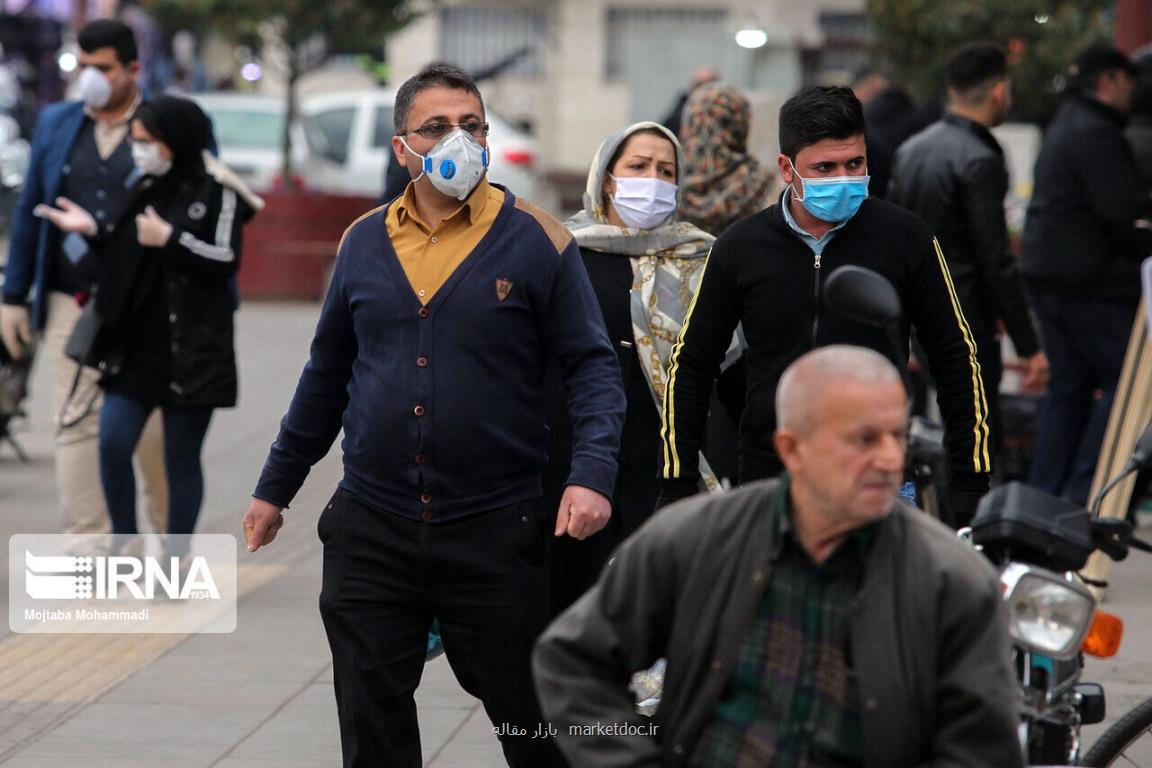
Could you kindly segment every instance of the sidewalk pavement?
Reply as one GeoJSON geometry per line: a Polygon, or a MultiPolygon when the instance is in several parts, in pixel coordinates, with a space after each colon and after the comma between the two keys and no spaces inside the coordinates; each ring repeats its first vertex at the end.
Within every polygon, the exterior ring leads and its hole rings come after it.
{"type": "MultiPolygon", "coordinates": [[[[56,768],[67,765],[126,768],[318,768],[341,764],[330,656],[318,611],[321,548],[315,533],[316,518],[341,475],[338,448],[317,466],[297,498],[275,543],[253,555],[240,548],[238,626],[232,634],[168,635],[18,635],[0,627],[0,765],[13,768],[56,768]]],[[[216,411],[205,448],[206,499],[197,531],[240,535],[240,519],[306,356],[319,305],[249,303],[237,316],[237,344],[241,373],[239,408],[216,411]]],[[[0,570],[0,595],[7,615],[7,538],[13,534],[59,532],[52,469],[52,432],[47,369],[35,370],[29,419],[16,436],[33,461],[21,465],[7,445],[0,447],[0,531],[4,563],[0,570]]],[[[480,703],[460,689],[443,656],[428,664],[417,698],[425,765],[440,768],[503,766],[501,751],[480,703]]]]}
{"type": "MultiPolygon", "coordinates": [[[[277,542],[253,555],[240,551],[238,624],[235,633],[208,635],[13,635],[0,625],[0,766],[7,768],[53,768],[80,763],[97,768],[317,768],[339,765],[339,744],[330,659],[317,608],[320,577],[320,546],[315,534],[316,517],[341,475],[338,448],[317,466],[297,498],[277,542]]],[[[206,500],[198,531],[239,534],[239,520],[305,360],[318,305],[249,303],[237,315],[237,342],[241,373],[240,407],[216,412],[205,448],[206,500]]],[[[1126,620],[1126,637],[1117,658],[1087,661],[1084,679],[1103,683],[1108,697],[1108,724],[1152,693],[1152,610],[1146,586],[1152,582],[1152,557],[1136,552],[1114,568],[1105,608],[1126,620]]],[[[481,705],[458,687],[443,656],[428,664],[417,696],[426,766],[444,768],[501,766],[505,764],[481,705]]],[[[57,533],[46,369],[36,370],[28,426],[17,434],[33,462],[18,463],[7,446],[0,446],[0,543],[15,533],[57,533]]],[[[7,605],[7,562],[0,569],[0,599],[7,605]]],[[[1105,726],[1085,727],[1084,740],[1089,746],[1105,726]]],[[[1152,538],[1147,518],[1143,537],[1152,538]]]]}

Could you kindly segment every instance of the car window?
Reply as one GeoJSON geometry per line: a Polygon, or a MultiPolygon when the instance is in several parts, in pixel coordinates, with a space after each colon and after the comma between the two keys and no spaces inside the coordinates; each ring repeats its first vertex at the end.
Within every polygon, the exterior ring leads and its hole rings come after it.
{"type": "Polygon", "coordinates": [[[350,139],[355,112],[355,107],[347,107],[315,112],[309,115],[308,120],[323,136],[326,144],[324,155],[335,162],[343,163],[348,159],[350,139]]]}
{"type": "Polygon", "coordinates": [[[395,134],[394,119],[394,109],[390,106],[378,106],[375,111],[375,117],[372,146],[375,147],[387,147],[391,145],[391,138],[395,134]]]}
{"type": "Polygon", "coordinates": [[[275,148],[281,146],[284,120],[282,114],[260,111],[226,108],[208,109],[218,145],[222,147],[248,147],[275,148]]]}

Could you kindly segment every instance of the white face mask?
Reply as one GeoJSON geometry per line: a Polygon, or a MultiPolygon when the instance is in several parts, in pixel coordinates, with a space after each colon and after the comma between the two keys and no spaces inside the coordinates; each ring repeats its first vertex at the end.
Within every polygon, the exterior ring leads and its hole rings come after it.
{"type": "Polygon", "coordinates": [[[662,225],[675,213],[677,206],[677,185],[659,179],[647,177],[613,177],[617,188],[612,196],[613,208],[627,227],[635,229],[651,229],[662,225]]]}
{"type": "Polygon", "coordinates": [[[131,148],[133,162],[142,175],[163,176],[170,170],[172,164],[170,160],[163,158],[160,154],[159,146],[154,142],[141,142],[133,141],[131,148]]]}
{"type": "Polygon", "coordinates": [[[401,141],[408,150],[422,161],[422,173],[415,180],[426,174],[436,190],[463,201],[477,184],[488,165],[489,159],[488,151],[473,137],[459,128],[442,138],[425,156],[414,152],[402,136],[401,141]]]}
{"type": "Polygon", "coordinates": [[[108,104],[112,93],[112,86],[107,76],[94,67],[89,66],[84,68],[77,82],[79,94],[86,106],[93,109],[102,109],[108,104]]]}

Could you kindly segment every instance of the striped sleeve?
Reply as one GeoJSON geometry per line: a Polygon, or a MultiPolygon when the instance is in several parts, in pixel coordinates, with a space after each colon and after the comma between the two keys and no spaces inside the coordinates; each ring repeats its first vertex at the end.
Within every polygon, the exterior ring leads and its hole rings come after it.
{"type": "Polygon", "coordinates": [[[236,191],[226,186],[217,184],[213,194],[207,194],[190,205],[182,220],[177,220],[167,251],[186,268],[199,272],[226,275],[234,274],[239,266],[242,227],[252,212],[236,191]]]}
{"type": "Polygon", "coordinates": [[[987,399],[974,336],[960,304],[945,256],[939,242],[933,237],[931,257],[925,260],[915,278],[917,284],[910,314],[928,358],[928,363],[937,384],[937,398],[948,436],[948,446],[954,475],[987,474],[992,468],[987,399]]]}
{"type": "Polygon", "coordinates": [[[232,262],[236,257],[231,245],[232,228],[235,224],[237,195],[231,188],[223,187],[220,212],[215,229],[214,243],[208,243],[195,237],[190,231],[183,231],[179,237],[179,244],[198,256],[220,262],[232,262]]]}
{"type": "Polygon", "coordinates": [[[662,454],[661,493],[668,498],[694,494],[699,476],[698,458],[702,443],[711,391],[734,331],[739,322],[739,304],[732,294],[732,287],[719,262],[722,258],[723,245],[717,244],[707,258],[698,290],[691,301],[669,359],[669,367],[662,408],[661,448],[662,454]]]}

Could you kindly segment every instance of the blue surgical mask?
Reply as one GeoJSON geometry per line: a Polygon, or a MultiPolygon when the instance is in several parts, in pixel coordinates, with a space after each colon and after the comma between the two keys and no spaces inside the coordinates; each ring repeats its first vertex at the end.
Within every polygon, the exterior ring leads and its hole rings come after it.
{"type": "Polygon", "coordinates": [[[837,223],[846,221],[854,216],[868,195],[869,175],[807,178],[801,176],[792,165],[793,173],[803,183],[804,195],[800,196],[793,182],[792,189],[794,199],[801,203],[810,214],[823,221],[837,223]]]}

